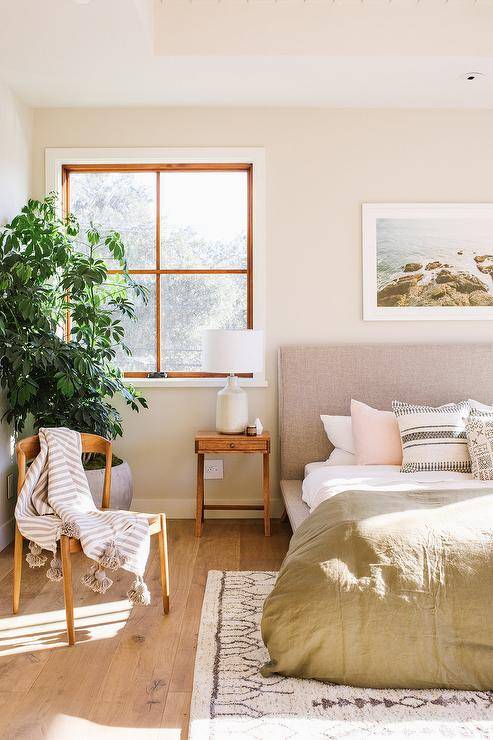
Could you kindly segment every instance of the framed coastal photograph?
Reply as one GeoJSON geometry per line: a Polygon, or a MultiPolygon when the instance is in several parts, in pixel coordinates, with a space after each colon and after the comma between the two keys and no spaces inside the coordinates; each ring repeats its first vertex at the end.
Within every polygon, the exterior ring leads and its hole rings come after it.
{"type": "Polygon", "coordinates": [[[461,320],[493,319],[493,204],[362,204],[363,280],[363,319],[368,320],[461,320]]]}

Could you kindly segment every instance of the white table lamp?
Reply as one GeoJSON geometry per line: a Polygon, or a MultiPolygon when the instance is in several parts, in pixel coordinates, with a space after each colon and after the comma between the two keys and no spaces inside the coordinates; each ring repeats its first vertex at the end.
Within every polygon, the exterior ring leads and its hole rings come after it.
{"type": "Polygon", "coordinates": [[[246,392],[239,385],[237,373],[251,373],[263,371],[264,355],[264,345],[263,330],[226,330],[206,329],[203,336],[202,370],[209,373],[230,373],[225,386],[217,395],[216,422],[216,431],[226,434],[236,434],[244,432],[248,423],[248,401],[246,392]]]}

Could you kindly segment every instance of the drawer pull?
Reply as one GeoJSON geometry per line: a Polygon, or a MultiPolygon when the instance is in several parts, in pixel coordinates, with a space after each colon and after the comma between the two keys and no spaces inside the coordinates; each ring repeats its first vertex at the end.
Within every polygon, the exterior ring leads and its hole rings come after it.
{"type": "Polygon", "coordinates": [[[229,445],[230,448],[234,449],[235,447],[235,443],[231,442],[229,445]]]}

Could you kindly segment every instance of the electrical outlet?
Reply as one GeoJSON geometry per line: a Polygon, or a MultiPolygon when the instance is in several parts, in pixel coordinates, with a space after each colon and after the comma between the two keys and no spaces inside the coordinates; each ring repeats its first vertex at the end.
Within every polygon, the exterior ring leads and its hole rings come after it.
{"type": "Polygon", "coordinates": [[[7,476],[7,500],[10,500],[14,497],[15,493],[16,476],[15,473],[12,473],[7,476]]]}
{"type": "Polygon", "coordinates": [[[223,479],[223,459],[206,459],[204,467],[204,475],[205,479],[212,480],[219,479],[223,479]]]}

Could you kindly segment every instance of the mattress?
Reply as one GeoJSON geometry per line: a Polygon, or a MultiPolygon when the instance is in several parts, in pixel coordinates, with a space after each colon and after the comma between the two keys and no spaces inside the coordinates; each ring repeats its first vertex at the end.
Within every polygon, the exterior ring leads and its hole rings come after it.
{"type": "Polygon", "coordinates": [[[304,478],[305,478],[311,473],[319,468],[328,466],[328,462],[312,462],[307,464],[306,464],[304,468],[304,478]]]}
{"type": "Polygon", "coordinates": [[[361,490],[368,491],[385,489],[390,491],[409,490],[445,490],[459,488],[463,489],[472,488],[479,489],[491,487],[491,481],[478,481],[470,474],[442,471],[410,473],[400,473],[400,466],[366,466],[362,465],[342,466],[333,466],[323,463],[313,464],[306,465],[307,473],[302,484],[302,499],[311,512],[321,503],[331,497],[347,490],[361,490]]]}
{"type": "Polygon", "coordinates": [[[356,465],[342,466],[331,465],[326,461],[305,464],[305,476],[303,480],[281,480],[281,488],[285,506],[293,531],[297,528],[322,501],[348,488],[355,489],[361,488],[370,491],[383,483],[385,487],[393,486],[398,488],[410,483],[419,487],[425,484],[434,487],[449,487],[455,483],[463,483],[467,486],[482,487],[488,484],[473,479],[471,474],[443,472],[401,473],[399,466],[360,466],[356,465]]]}

